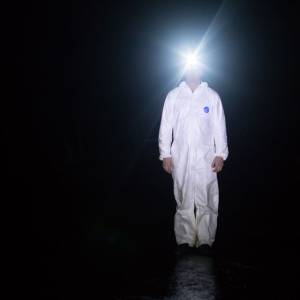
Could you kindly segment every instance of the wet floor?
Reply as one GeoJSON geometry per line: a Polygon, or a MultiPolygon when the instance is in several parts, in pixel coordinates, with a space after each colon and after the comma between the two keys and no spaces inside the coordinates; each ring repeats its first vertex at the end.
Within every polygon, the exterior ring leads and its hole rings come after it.
{"type": "Polygon", "coordinates": [[[51,252],[41,258],[39,265],[33,272],[36,276],[30,280],[29,288],[39,294],[35,299],[94,299],[117,300],[216,300],[222,299],[237,300],[263,299],[286,300],[299,299],[297,268],[297,249],[288,248],[276,253],[262,249],[254,255],[254,250],[249,247],[245,250],[232,248],[226,252],[224,248],[219,248],[213,256],[204,256],[196,251],[178,255],[174,246],[163,245],[159,243],[155,246],[149,244],[141,245],[137,248],[132,244],[122,242],[119,246],[105,248],[103,242],[98,245],[94,244],[88,249],[77,252],[70,248],[60,254],[51,252]]]}
{"type": "Polygon", "coordinates": [[[116,299],[121,300],[211,300],[228,299],[232,300],[269,299],[287,300],[290,299],[299,299],[297,279],[291,264],[294,260],[290,260],[285,257],[280,263],[280,258],[276,261],[266,259],[254,261],[250,261],[240,258],[233,258],[218,256],[208,257],[193,253],[174,258],[173,265],[167,269],[163,269],[132,287],[134,288],[116,299]]]}
{"type": "Polygon", "coordinates": [[[179,258],[176,263],[172,276],[170,278],[169,290],[167,296],[163,299],[185,299],[189,300],[200,299],[216,299],[217,293],[216,274],[214,268],[214,262],[212,258],[192,255],[188,255],[179,258]]]}
{"type": "Polygon", "coordinates": [[[243,262],[226,258],[202,256],[196,253],[188,253],[188,254],[177,256],[169,270],[165,270],[142,282],[142,286],[137,287],[136,290],[127,291],[127,295],[119,296],[118,300],[132,300],[136,299],[147,300],[163,299],[164,300],[204,300],[227,299],[278,299],[266,297],[270,292],[267,281],[267,275],[263,266],[250,265],[243,262]]]}

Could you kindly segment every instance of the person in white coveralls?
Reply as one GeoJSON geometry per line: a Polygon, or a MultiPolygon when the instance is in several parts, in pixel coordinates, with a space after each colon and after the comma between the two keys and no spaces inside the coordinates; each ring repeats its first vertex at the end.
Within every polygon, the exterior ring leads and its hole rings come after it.
{"type": "Polygon", "coordinates": [[[222,169],[228,154],[227,136],[224,111],[220,97],[216,91],[209,87],[207,83],[201,80],[201,69],[195,64],[188,67],[185,71],[184,80],[167,94],[163,107],[160,124],[158,141],[159,147],[159,159],[163,161],[163,167],[165,171],[172,175],[174,188],[174,195],[176,202],[176,212],[174,218],[174,228],[177,245],[181,248],[200,247],[200,249],[210,249],[215,240],[217,225],[219,194],[217,175],[222,169]]]}

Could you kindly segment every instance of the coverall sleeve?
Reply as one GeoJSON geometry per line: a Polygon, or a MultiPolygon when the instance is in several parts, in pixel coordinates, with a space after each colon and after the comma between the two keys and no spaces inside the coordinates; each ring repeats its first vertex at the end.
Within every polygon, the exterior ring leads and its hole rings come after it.
{"type": "Polygon", "coordinates": [[[228,150],[227,138],[226,125],[225,116],[222,103],[220,98],[218,94],[216,97],[215,111],[214,116],[214,133],[215,151],[215,155],[217,156],[221,156],[225,161],[227,158],[229,153],[228,150]]]}
{"type": "Polygon", "coordinates": [[[173,122],[174,116],[172,96],[169,92],[165,100],[163,107],[160,124],[158,141],[159,147],[159,159],[162,160],[167,157],[171,157],[171,146],[172,140],[173,122]]]}

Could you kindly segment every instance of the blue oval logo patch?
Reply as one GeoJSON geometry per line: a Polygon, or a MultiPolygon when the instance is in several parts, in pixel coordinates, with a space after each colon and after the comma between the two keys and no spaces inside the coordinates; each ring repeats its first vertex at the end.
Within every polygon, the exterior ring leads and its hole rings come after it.
{"type": "Polygon", "coordinates": [[[205,113],[208,113],[209,112],[209,108],[210,107],[206,106],[203,108],[205,113]]]}

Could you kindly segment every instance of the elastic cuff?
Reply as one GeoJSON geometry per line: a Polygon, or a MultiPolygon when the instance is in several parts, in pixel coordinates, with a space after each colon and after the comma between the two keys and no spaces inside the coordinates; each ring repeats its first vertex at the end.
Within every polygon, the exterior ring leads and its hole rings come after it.
{"type": "Polygon", "coordinates": [[[161,161],[165,158],[166,158],[170,157],[171,159],[171,155],[160,155],[159,157],[159,161],[160,159],[161,161]]]}
{"type": "Polygon", "coordinates": [[[215,156],[217,156],[222,157],[225,162],[226,158],[225,154],[221,153],[219,154],[215,154],[215,156]]]}

